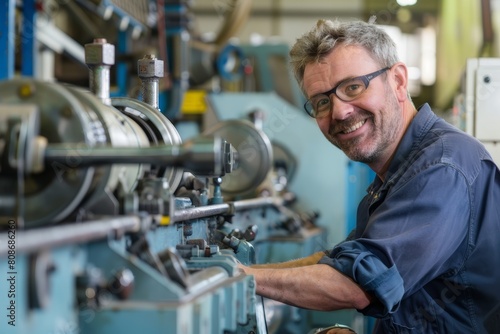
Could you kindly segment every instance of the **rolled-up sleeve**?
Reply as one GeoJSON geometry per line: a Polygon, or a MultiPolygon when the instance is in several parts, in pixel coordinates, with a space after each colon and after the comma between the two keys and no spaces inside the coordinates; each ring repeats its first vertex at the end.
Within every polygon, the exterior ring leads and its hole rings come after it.
{"type": "Polygon", "coordinates": [[[377,317],[382,317],[397,310],[400,302],[404,293],[403,281],[395,265],[388,267],[377,257],[359,242],[355,241],[346,241],[332,250],[329,256],[324,257],[317,263],[326,264],[336,269],[342,273],[350,277],[360,285],[365,291],[374,295],[378,300],[367,308],[360,311],[366,315],[377,317]]]}
{"type": "Polygon", "coordinates": [[[363,200],[358,209],[358,221],[354,239],[345,241],[334,247],[329,256],[322,258],[319,263],[329,265],[351,278],[367,292],[376,297],[369,307],[360,311],[364,314],[380,318],[395,312],[405,298],[423,287],[434,278],[457,269],[463,265],[470,216],[470,194],[468,185],[462,173],[452,166],[440,163],[427,166],[395,186],[380,192],[374,197],[363,200]]]}

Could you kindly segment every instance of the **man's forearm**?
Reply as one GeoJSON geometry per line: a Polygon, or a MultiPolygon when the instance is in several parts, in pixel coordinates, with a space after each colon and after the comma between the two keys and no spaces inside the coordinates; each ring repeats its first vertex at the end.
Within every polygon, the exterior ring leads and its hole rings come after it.
{"type": "Polygon", "coordinates": [[[318,252],[306,257],[288,261],[284,262],[276,263],[260,264],[252,265],[252,268],[260,268],[258,269],[267,268],[272,268],[276,269],[281,268],[293,268],[317,264],[322,257],[326,255],[325,252],[318,252]]]}
{"type": "Polygon", "coordinates": [[[370,301],[370,296],[358,285],[348,277],[342,274],[330,266],[323,264],[316,264],[314,265],[285,269],[268,269],[248,268],[244,269],[247,274],[254,275],[256,282],[257,294],[275,300],[288,304],[304,308],[327,311],[349,308],[362,309],[369,305],[370,301]]]}

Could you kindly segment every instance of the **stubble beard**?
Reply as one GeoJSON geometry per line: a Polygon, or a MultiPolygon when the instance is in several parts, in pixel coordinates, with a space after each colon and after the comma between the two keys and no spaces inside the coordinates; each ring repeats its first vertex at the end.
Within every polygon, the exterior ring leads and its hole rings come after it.
{"type": "MultiPolygon", "coordinates": [[[[403,121],[402,112],[394,96],[390,95],[391,96],[384,110],[379,110],[377,119],[372,113],[362,109],[360,116],[366,116],[366,122],[372,122],[373,132],[367,137],[361,138],[357,137],[347,141],[337,141],[334,136],[330,135],[328,139],[334,145],[344,152],[345,155],[351,160],[369,164],[376,162],[383,158],[388,147],[398,139],[398,131],[403,125],[403,121]]],[[[347,120],[346,123],[352,123],[352,120],[347,120]]],[[[330,133],[334,133],[332,130],[330,133]]]]}

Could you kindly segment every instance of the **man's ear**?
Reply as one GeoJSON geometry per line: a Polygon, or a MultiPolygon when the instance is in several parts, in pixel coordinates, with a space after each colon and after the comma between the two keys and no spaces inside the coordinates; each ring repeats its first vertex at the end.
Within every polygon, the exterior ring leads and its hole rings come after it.
{"type": "Polygon", "coordinates": [[[395,91],[399,102],[405,101],[408,97],[408,71],[406,66],[403,62],[399,62],[394,64],[391,70],[392,73],[393,83],[395,86],[395,91]]]}

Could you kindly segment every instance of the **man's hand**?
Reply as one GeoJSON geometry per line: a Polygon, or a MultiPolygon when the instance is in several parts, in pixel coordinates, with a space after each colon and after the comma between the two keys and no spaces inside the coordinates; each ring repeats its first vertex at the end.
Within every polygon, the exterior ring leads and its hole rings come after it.
{"type": "Polygon", "coordinates": [[[240,272],[247,274],[247,272],[249,268],[249,267],[244,265],[240,262],[238,260],[237,265],[237,266],[240,272]]]}

